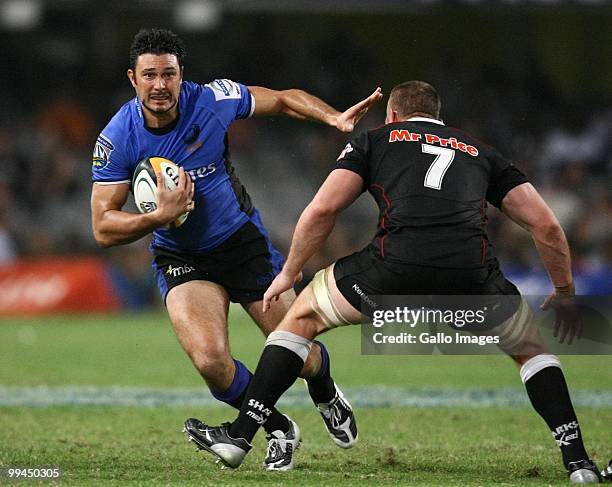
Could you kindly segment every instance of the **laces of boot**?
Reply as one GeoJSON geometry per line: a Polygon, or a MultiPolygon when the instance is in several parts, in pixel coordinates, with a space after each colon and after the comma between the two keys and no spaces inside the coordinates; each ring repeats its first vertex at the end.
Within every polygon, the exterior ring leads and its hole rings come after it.
{"type": "Polygon", "coordinates": [[[331,410],[331,415],[330,419],[333,427],[337,429],[339,428],[342,417],[342,413],[339,408],[339,401],[338,401],[333,404],[334,405],[330,408],[331,410]]]}
{"type": "Polygon", "coordinates": [[[270,437],[269,439],[267,453],[267,458],[275,459],[281,456],[284,452],[280,440],[275,438],[270,437]]]}

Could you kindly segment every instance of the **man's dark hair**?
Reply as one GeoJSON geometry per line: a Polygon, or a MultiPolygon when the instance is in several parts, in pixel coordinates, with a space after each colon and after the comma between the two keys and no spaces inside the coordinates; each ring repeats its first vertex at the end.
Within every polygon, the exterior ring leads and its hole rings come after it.
{"type": "Polygon", "coordinates": [[[141,29],[135,36],[130,47],[129,60],[129,65],[132,70],[135,69],[136,59],[143,54],[153,54],[157,55],[164,54],[168,54],[175,55],[178,61],[179,66],[183,66],[184,60],[186,56],[186,48],[184,42],[175,34],[171,31],[166,29],[141,29]]]}
{"type": "Polygon", "coordinates": [[[436,90],[428,83],[421,81],[409,81],[397,85],[391,90],[389,103],[391,108],[397,112],[399,116],[404,117],[412,113],[417,112],[428,114],[438,119],[441,107],[441,100],[436,90]]]}

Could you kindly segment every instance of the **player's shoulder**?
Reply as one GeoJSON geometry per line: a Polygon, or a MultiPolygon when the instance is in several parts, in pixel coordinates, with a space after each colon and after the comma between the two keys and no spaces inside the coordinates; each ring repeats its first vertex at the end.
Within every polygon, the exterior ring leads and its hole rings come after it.
{"type": "Polygon", "coordinates": [[[229,79],[223,79],[219,78],[211,81],[205,84],[202,84],[190,81],[183,81],[182,86],[185,96],[192,99],[197,99],[202,103],[214,105],[224,101],[233,100],[240,100],[245,95],[245,91],[248,92],[248,88],[240,83],[229,79]]]}
{"type": "Polygon", "coordinates": [[[133,98],[120,107],[103,129],[100,135],[105,138],[114,140],[117,144],[130,138],[131,134],[136,126],[138,115],[138,110],[141,110],[137,98],[133,98]]]}
{"type": "Polygon", "coordinates": [[[112,158],[122,160],[125,155],[133,153],[133,147],[134,141],[138,139],[132,136],[138,122],[137,119],[138,115],[137,110],[138,102],[137,97],[122,105],[99,134],[94,145],[93,156],[93,166],[94,172],[98,172],[104,169],[109,163],[112,158]]]}
{"type": "Polygon", "coordinates": [[[448,132],[450,136],[461,139],[477,148],[482,155],[489,155],[497,152],[496,148],[484,141],[483,141],[480,135],[474,135],[471,131],[450,125],[446,126],[448,132]]]}

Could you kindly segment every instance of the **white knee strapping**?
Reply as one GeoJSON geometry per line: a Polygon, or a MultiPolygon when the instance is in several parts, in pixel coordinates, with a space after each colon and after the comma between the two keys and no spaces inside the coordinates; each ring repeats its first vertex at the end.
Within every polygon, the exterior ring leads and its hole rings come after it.
{"type": "Polygon", "coordinates": [[[333,303],[329,291],[327,281],[326,268],[316,273],[312,281],[312,288],[314,296],[314,301],[311,305],[313,309],[322,319],[328,328],[334,328],[338,326],[350,325],[352,323],[345,319],[333,303]]]}
{"type": "Polygon", "coordinates": [[[523,342],[524,336],[527,331],[533,316],[530,307],[524,299],[521,299],[521,302],[516,312],[508,319],[493,329],[499,338],[499,346],[506,350],[510,350],[518,346],[523,342]]]}
{"type": "Polygon", "coordinates": [[[561,364],[557,356],[550,354],[540,354],[530,359],[521,366],[520,373],[521,379],[523,383],[526,383],[530,378],[543,369],[549,367],[556,367],[561,368],[561,364]]]}
{"type": "Polygon", "coordinates": [[[308,356],[312,345],[311,341],[305,338],[290,332],[284,331],[275,331],[270,334],[266,340],[265,345],[274,345],[283,347],[295,353],[305,362],[306,362],[308,356]]]}

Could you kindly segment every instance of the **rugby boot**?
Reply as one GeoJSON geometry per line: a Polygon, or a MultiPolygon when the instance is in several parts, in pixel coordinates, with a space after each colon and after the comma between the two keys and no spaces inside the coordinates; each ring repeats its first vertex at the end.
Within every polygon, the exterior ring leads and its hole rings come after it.
{"type": "Polygon", "coordinates": [[[353,412],[352,407],[336,384],[334,383],[336,391],[333,399],[328,403],[321,403],[317,404],[317,408],[322,416],[323,420],[333,442],[340,447],[345,449],[353,447],[357,443],[358,435],[356,421],[353,412]]]}
{"type": "Polygon", "coordinates": [[[280,430],[276,430],[266,437],[268,441],[267,455],[264,461],[264,467],[269,471],[284,471],[291,470],[294,464],[293,457],[295,451],[299,448],[301,440],[301,434],[299,426],[295,422],[285,415],[289,421],[290,427],[286,433],[280,430]]]}
{"type": "Polygon", "coordinates": [[[590,460],[579,460],[581,461],[570,462],[567,467],[570,483],[583,484],[600,483],[602,480],[598,469],[594,463],[590,460]]]}
{"type": "Polygon", "coordinates": [[[209,426],[194,418],[190,418],[184,424],[183,430],[187,435],[189,441],[193,441],[200,450],[204,450],[209,452],[216,456],[226,466],[232,468],[236,468],[240,466],[245,456],[252,448],[251,444],[242,438],[233,438],[229,435],[228,430],[231,423],[224,423],[219,426],[209,426]]]}
{"type": "Polygon", "coordinates": [[[611,482],[612,484],[612,461],[611,459],[608,465],[600,474],[604,482],[611,482]]]}

